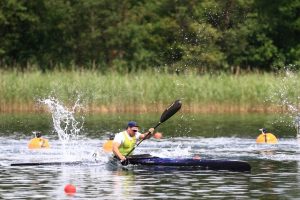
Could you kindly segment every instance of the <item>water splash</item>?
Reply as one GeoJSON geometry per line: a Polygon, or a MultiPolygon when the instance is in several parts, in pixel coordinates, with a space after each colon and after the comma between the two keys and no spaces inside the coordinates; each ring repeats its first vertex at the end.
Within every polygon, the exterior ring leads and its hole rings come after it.
{"type": "Polygon", "coordinates": [[[298,114],[295,118],[294,123],[297,134],[297,138],[300,139],[300,117],[298,114]]]}
{"type": "Polygon", "coordinates": [[[297,93],[298,83],[298,75],[293,72],[289,70],[285,70],[285,75],[280,82],[279,86],[280,86],[268,100],[272,102],[277,104],[283,108],[287,110],[287,114],[290,119],[289,124],[287,125],[293,126],[295,127],[297,134],[297,138],[300,138],[300,109],[299,107],[300,97],[297,93]]]}
{"type": "Polygon", "coordinates": [[[84,121],[82,117],[82,122],[76,120],[74,116],[77,109],[81,108],[82,106],[79,99],[77,99],[74,105],[71,109],[69,109],[56,99],[54,98],[47,98],[49,99],[45,99],[39,100],[39,101],[47,106],[50,111],[52,115],[52,117],[54,128],[57,133],[59,137],[59,139],[63,144],[70,143],[77,141],[80,133],[83,128],[83,123],[84,121]]]}

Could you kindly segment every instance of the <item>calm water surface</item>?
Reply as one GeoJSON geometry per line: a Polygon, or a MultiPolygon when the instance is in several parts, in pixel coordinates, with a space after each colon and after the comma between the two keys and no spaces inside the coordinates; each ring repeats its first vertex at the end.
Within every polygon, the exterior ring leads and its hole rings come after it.
{"type": "Polygon", "coordinates": [[[144,142],[137,148],[135,154],[148,153],[162,157],[192,157],[196,155],[209,159],[224,159],[241,160],[249,162],[252,167],[251,173],[243,173],[220,171],[174,170],[152,170],[140,168],[112,169],[107,163],[111,155],[102,151],[102,146],[107,139],[109,134],[118,132],[125,128],[127,121],[133,119],[139,122],[142,129],[146,130],[158,122],[160,114],[142,115],[135,116],[126,114],[104,115],[90,115],[84,116],[84,123],[78,140],[65,144],[60,141],[53,127],[51,116],[44,114],[0,114],[0,121],[0,199],[160,199],[284,199],[300,199],[300,152],[295,130],[291,126],[291,120],[278,115],[195,115],[178,113],[158,128],[163,132],[164,138],[160,140],[152,139],[144,142]],[[51,149],[32,151],[27,148],[27,143],[33,137],[31,130],[43,130],[44,136],[50,140],[51,149]],[[62,161],[79,161],[86,161],[86,164],[69,166],[59,166],[11,167],[10,163],[62,161]],[[275,145],[259,145],[255,143],[255,139],[259,134],[258,128],[266,127],[279,138],[279,143],[275,145]],[[78,187],[75,195],[69,196],[64,193],[64,185],[71,183],[78,187]],[[95,158],[91,155],[97,151],[97,163],[91,163],[95,158]]]}

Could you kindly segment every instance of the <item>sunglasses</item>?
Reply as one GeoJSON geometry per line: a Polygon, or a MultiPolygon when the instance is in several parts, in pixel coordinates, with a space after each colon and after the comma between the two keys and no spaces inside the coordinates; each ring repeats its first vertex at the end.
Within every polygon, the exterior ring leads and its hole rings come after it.
{"type": "Polygon", "coordinates": [[[138,132],[138,130],[131,130],[134,132],[138,132]]]}

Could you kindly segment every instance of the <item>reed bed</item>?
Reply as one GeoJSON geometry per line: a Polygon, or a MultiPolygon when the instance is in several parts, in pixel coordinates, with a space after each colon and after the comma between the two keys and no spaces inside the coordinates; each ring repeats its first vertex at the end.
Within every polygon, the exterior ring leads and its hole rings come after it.
{"type": "Polygon", "coordinates": [[[67,105],[72,105],[79,97],[87,112],[154,112],[163,110],[165,107],[176,99],[180,99],[184,102],[183,111],[194,112],[270,112],[284,109],[283,100],[286,99],[294,104],[298,105],[298,96],[300,88],[299,75],[295,74],[289,77],[285,74],[255,73],[236,75],[223,74],[215,75],[197,75],[196,73],[176,74],[172,74],[164,72],[152,71],[122,74],[112,72],[103,74],[95,71],[57,71],[45,73],[37,71],[31,72],[5,71],[1,71],[0,80],[0,111],[5,112],[21,111],[34,112],[44,110],[43,106],[38,104],[38,99],[55,98],[67,105]]]}

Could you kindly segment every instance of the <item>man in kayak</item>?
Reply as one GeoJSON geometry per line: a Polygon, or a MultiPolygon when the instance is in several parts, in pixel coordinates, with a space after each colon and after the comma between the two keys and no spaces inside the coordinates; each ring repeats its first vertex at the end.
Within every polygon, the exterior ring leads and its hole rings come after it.
{"type": "Polygon", "coordinates": [[[150,138],[154,131],[154,127],[149,129],[150,134],[147,134],[147,132],[143,134],[139,132],[139,127],[135,121],[129,121],[127,125],[127,126],[126,130],[116,134],[114,139],[113,142],[113,152],[115,156],[116,157],[121,161],[125,161],[126,159],[126,155],[134,148],[137,141],[137,140],[142,139],[146,139],[150,138]]]}

